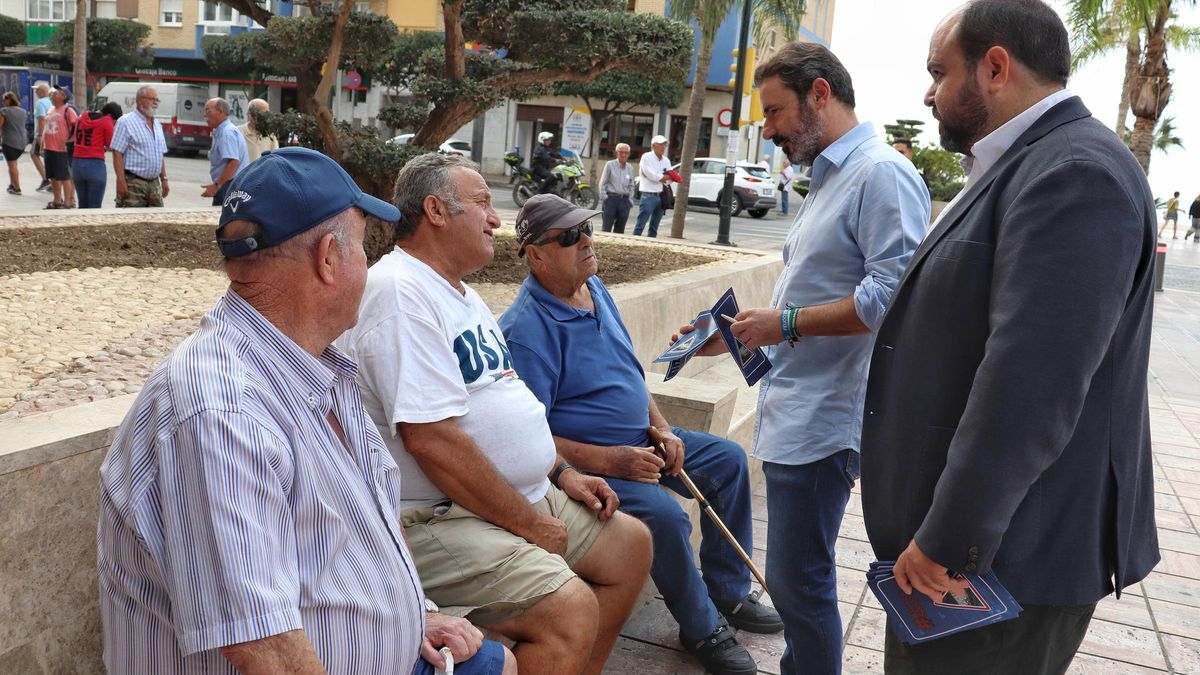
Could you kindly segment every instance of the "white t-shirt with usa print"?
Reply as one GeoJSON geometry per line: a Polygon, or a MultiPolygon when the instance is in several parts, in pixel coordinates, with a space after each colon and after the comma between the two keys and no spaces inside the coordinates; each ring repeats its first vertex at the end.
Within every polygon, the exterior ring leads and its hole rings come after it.
{"type": "Polygon", "coordinates": [[[423,262],[397,247],[370,268],[356,326],[341,336],[335,344],[359,363],[358,379],[364,403],[401,470],[401,510],[445,501],[446,495],[427,479],[396,433],[396,423],[430,423],[452,418],[474,441],[512,487],[533,503],[543,498],[549,488],[547,477],[556,459],[555,445],[546,418],[545,408],[517,376],[503,335],[491,312],[478,293],[463,283],[463,294],[423,262]]]}

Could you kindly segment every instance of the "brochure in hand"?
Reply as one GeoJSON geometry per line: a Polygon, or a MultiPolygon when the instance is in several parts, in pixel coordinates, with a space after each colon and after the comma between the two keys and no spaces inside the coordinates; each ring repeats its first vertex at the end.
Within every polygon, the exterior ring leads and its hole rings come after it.
{"type": "Polygon", "coordinates": [[[956,573],[955,578],[964,580],[969,584],[962,592],[945,594],[936,602],[916,589],[910,596],[901,590],[892,571],[894,561],[877,561],[871,563],[867,573],[868,585],[883,607],[897,636],[907,644],[917,644],[1018,617],[1022,609],[997,579],[993,571],[980,575],[956,573]]]}
{"type": "Polygon", "coordinates": [[[729,328],[732,319],[739,311],[732,287],[724,293],[711,310],[702,311],[691,324],[696,329],[684,335],[657,358],[654,362],[670,362],[664,381],[672,379],[713,334],[719,331],[748,384],[753,386],[772,366],[761,348],[750,349],[733,335],[729,328]]]}

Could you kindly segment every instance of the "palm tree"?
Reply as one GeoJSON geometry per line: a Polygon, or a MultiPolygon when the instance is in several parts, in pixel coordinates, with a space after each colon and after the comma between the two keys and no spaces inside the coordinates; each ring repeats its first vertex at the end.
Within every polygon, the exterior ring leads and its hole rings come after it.
{"type": "Polygon", "coordinates": [[[1200,28],[1181,26],[1176,23],[1177,17],[1171,6],[1185,3],[1194,7],[1197,0],[1070,0],[1068,20],[1073,34],[1073,69],[1094,57],[1122,45],[1126,51],[1126,62],[1116,129],[1119,133],[1125,129],[1128,111],[1132,110],[1136,119],[1129,143],[1131,149],[1147,173],[1155,138],[1155,127],[1169,100],[1172,86],[1167,61],[1167,51],[1194,51],[1200,49],[1200,28]]]}
{"type": "MultiPolygon", "coordinates": [[[[682,238],[690,188],[690,174],[698,142],[713,45],[718,29],[727,16],[741,4],[736,0],[672,0],[671,17],[683,21],[695,21],[699,28],[700,39],[696,57],[696,69],[691,90],[681,156],[680,172],[682,181],[678,188],[672,222],[671,237],[682,238]]],[[[742,0],[754,3],[754,20],[755,42],[760,41],[765,26],[771,22],[776,23],[787,40],[795,39],[799,25],[806,11],[806,0],[742,0]]]]}
{"type": "MultiPolygon", "coordinates": [[[[1165,154],[1175,147],[1185,149],[1182,139],[1176,135],[1176,130],[1173,116],[1164,116],[1160,121],[1156,129],[1152,146],[1154,150],[1159,151],[1165,154]]],[[[1127,146],[1132,143],[1132,131],[1125,128],[1122,137],[1127,146]]]]}

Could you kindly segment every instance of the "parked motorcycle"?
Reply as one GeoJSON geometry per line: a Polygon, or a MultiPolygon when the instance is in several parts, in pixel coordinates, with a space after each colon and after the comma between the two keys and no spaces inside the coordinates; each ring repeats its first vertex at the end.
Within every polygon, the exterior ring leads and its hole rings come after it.
{"type": "MultiPolygon", "coordinates": [[[[553,184],[552,192],[564,198],[581,208],[594,209],[598,202],[598,194],[585,180],[585,170],[578,156],[569,150],[561,149],[564,161],[550,171],[558,178],[553,184]]],[[[534,177],[532,170],[523,165],[519,146],[505,154],[504,161],[512,170],[510,183],[515,183],[512,196],[514,203],[522,208],[528,199],[539,192],[541,181],[534,177]]]]}

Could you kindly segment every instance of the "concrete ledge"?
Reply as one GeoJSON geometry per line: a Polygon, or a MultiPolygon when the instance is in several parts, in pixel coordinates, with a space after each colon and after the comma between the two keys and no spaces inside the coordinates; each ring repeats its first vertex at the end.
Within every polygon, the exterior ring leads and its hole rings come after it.
{"type": "MultiPolygon", "coordinates": [[[[98,471],[116,430],[135,398],[133,394],[0,423],[0,550],[0,675],[14,673],[102,672],[95,552],[95,535],[98,516],[98,471]]],[[[642,363],[650,363],[665,347],[670,334],[716,300],[728,287],[735,287],[743,307],[766,304],[782,263],[777,255],[762,255],[685,271],[669,277],[617,288],[612,290],[642,363]]],[[[696,359],[685,368],[679,380],[662,385],[659,365],[651,368],[650,381],[673,423],[721,434],[728,432],[745,446],[747,421],[736,414],[738,390],[714,378],[709,381],[691,381],[688,376],[720,363],[722,359],[696,359]]],[[[700,516],[693,500],[685,501],[695,520],[700,516]]],[[[115,219],[136,215],[127,212],[108,216],[115,219]]]]}

